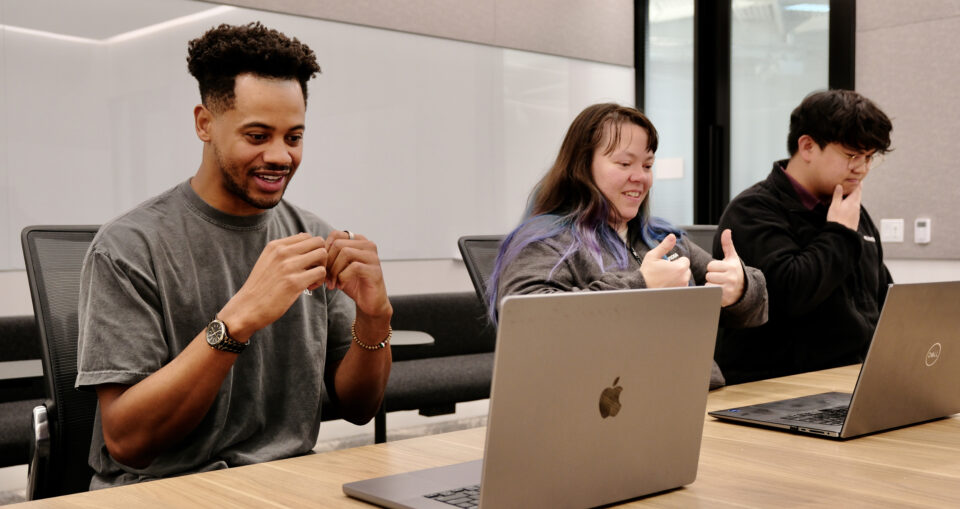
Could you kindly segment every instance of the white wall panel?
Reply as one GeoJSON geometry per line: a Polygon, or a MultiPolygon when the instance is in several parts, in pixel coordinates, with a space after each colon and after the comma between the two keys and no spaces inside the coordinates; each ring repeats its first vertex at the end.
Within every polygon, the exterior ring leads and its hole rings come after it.
{"type": "Polygon", "coordinates": [[[73,39],[7,30],[4,75],[2,137],[8,145],[0,178],[14,192],[0,209],[0,225],[9,225],[0,240],[0,269],[22,267],[18,233],[24,225],[38,223],[101,223],[195,174],[203,148],[193,132],[192,108],[200,101],[196,83],[186,70],[186,43],[216,24],[261,21],[307,43],[315,51],[324,72],[311,82],[303,163],[286,196],[290,201],[313,211],[337,227],[360,232],[377,241],[384,259],[453,258],[460,235],[506,232],[516,225],[531,187],[552,162],[566,127],[582,108],[596,101],[633,102],[632,68],[316,19],[240,8],[219,8],[130,34],[101,39],[73,39]]]}

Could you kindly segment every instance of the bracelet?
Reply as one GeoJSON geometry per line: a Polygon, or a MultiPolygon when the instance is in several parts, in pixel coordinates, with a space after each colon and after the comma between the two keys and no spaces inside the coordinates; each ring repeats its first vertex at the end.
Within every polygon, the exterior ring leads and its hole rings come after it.
{"type": "Polygon", "coordinates": [[[392,335],[392,327],[388,324],[388,332],[386,338],[377,344],[375,345],[370,345],[362,342],[358,337],[356,331],[356,321],[355,319],[351,327],[351,335],[354,342],[361,347],[369,351],[373,351],[382,349],[386,347],[390,340],[392,335]]]}

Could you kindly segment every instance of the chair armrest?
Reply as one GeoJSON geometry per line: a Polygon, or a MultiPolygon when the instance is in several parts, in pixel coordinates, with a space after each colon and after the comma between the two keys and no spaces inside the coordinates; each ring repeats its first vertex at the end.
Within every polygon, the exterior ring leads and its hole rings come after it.
{"type": "Polygon", "coordinates": [[[43,497],[48,483],[48,471],[50,456],[50,438],[47,408],[41,405],[33,408],[33,436],[31,442],[30,462],[28,466],[28,480],[26,492],[26,500],[32,500],[43,497]]]}
{"type": "Polygon", "coordinates": [[[435,343],[434,337],[424,331],[408,330],[394,330],[391,345],[395,347],[419,346],[432,345],[435,343]]]}
{"type": "Polygon", "coordinates": [[[433,293],[390,296],[394,311],[392,325],[395,330],[406,330],[421,331],[432,336],[435,341],[432,346],[410,346],[394,352],[394,360],[405,360],[409,359],[491,352],[494,350],[496,330],[490,323],[480,302],[472,292],[460,292],[456,293],[433,293]]]}

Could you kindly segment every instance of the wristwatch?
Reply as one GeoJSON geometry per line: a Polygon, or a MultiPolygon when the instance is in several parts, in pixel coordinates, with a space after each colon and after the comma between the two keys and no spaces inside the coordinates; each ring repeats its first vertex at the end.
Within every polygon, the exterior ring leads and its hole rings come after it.
{"type": "Polygon", "coordinates": [[[206,340],[211,347],[217,350],[225,351],[239,354],[247,347],[248,343],[243,343],[230,338],[226,325],[219,318],[214,318],[208,325],[206,329],[206,340]]]}

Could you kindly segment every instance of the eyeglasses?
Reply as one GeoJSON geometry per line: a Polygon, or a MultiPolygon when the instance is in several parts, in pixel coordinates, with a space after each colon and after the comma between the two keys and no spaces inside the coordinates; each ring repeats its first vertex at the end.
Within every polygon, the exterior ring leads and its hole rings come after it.
{"type": "Polygon", "coordinates": [[[850,154],[835,145],[832,144],[828,146],[834,147],[837,152],[848,160],[848,169],[853,169],[858,168],[866,164],[869,169],[874,169],[884,162],[884,154],[880,152],[874,152],[871,154],[858,153],[850,154]]]}

